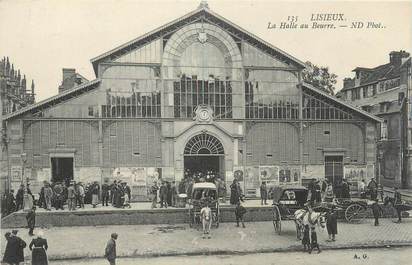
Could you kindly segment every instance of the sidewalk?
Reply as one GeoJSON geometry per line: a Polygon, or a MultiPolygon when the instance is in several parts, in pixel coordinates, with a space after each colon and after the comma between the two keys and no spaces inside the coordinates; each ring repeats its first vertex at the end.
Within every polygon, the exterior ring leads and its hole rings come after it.
{"type": "MultiPolygon", "coordinates": [[[[295,224],[291,221],[282,221],[282,235],[275,234],[272,222],[264,222],[246,223],[246,229],[235,227],[234,223],[222,223],[218,229],[212,229],[212,239],[202,239],[201,232],[190,228],[187,224],[175,225],[138,225],[79,227],[56,227],[44,230],[49,246],[48,255],[51,260],[102,257],[106,243],[112,232],[117,232],[119,236],[117,243],[117,254],[121,257],[138,257],[209,254],[260,253],[282,251],[293,251],[301,249],[301,242],[296,240],[295,224]]],[[[394,224],[391,219],[380,219],[381,226],[373,227],[373,220],[367,219],[361,224],[350,224],[342,222],[338,222],[338,233],[336,242],[326,242],[327,236],[326,230],[318,232],[318,241],[323,249],[332,249],[393,246],[412,245],[412,219],[405,219],[403,224],[394,224]]],[[[19,229],[19,234],[28,244],[31,239],[27,234],[27,229],[19,229]]],[[[30,252],[26,247],[24,255],[29,256],[30,252]]],[[[2,234],[1,239],[4,247],[4,238],[2,234]]]]}
{"type": "MultiPolygon", "coordinates": [[[[107,207],[100,204],[98,204],[96,208],[93,208],[91,204],[85,204],[85,209],[77,208],[76,211],[104,211],[108,210],[115,211],[124,211],[124,209],[128,209],[130,208],[116,208],[109,204],[107,207]]],[[[261,205],[260,199],[254,199],[252,200],[245,200],[243,204],[244,207],[272,207],[272,201],[270,200],[267,201],[268,205],[261,205]]],[[[130,209],[135,210],[150,210],[152,202],[130,202],[131,207],[130,209]]],[[[51,212],[69,212],[66,204],[63,210],[57,210],[54,208],[52,208],[51,212]]],[[[228,199],[225,203],[220,203],[220,207],[231,207],[228,199]]],[[[36,212],[48,212],[43,208],[37,207],[36,212]]],[[[165,209],[159,206],[153,210],[161,209],[165,209]]],[[[167,209],[176,209],[176,207],[170,207],[167,209]]],[[[189,206],[186,204],[186,208],[189,206]]],[[[22,212],[23,210],[17,211],[22,212]]]]}

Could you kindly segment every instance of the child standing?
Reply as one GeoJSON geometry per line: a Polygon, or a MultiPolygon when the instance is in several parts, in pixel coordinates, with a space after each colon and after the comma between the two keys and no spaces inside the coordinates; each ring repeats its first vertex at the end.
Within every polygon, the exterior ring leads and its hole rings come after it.
{"type": "Polygon", "coordinates": [[[311,238],[309,254],[311,254],[312,250],[315,248],[317,248],[318,252],[318,255],[321,251],[319,245],[317,241],[317,236],[316,232],[315,227],[311,227],[311,238]]]}
{"type": "Polygon", "coordinates": [[[375,201],[372,205],[371,208],[372,206],[373,217],[374,215],[375,220],[374,224],[375,226],[379,226],[379,218],[380,214],[383,214],[383,211],[381,207],[378,203],[378,199],[375,199],[375,201]]]}
{"type": "Polygon", "coordinates": [[[326,218],[326,223],[329,239],[329,241],[335,241],[335,236],[337,233],[337,214],[335,210],[335,206],[332,206],[331,210],[327,213],[326,218]]]}
{"type": "Polygon", "coordinates": [[[305,225],[304,228],[302,242],[302,244],[304,248],[304,252],[309,251],[310,249],[310,237],[309,233],[310,233],[309,225],[305,225]]]}
{"type": "Polygon", "coordinates": [[[203,238],[207,237],[206,236],[210,239],[211,238],[210,231],[211,226],[212,222],[211,218],[212,213],[210,208],[209,207],[208,202],[206,202],[205,206],[202,208],[200,212],[202,220],[203,232],[203,238]]]}
{"type": "Polygon", "coordinates": [[[239,227],[239,220],[242,224],[242,227],[245,228],[245,223],[244,225],[243,217],[246,212],[246,209],[242,206],[240,201],[238,201],[236,205],[235,211],[235,215],[237,224],[237,227],[239,227]]]}

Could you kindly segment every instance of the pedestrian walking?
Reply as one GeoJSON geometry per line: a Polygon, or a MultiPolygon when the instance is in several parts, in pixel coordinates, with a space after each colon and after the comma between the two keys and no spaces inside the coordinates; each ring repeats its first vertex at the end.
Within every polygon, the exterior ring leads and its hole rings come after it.
{"type": "Polygon", "coordinates": [[[241,206],[241,202],[239,201],[236,206],[235,210],[235,214],[237,225],[238,228],[239,226],[239,222],[241,222],[243,228],[245,228],[244,220],[243,217],[246,212],[245,206],[244,208],[242,204],[241,206]]]}
{"type": "Polygon", "coordinates": [[[373,214],[375,220],[374,224],[375,226],[379,226],[379,218],[382,213],[383,216],[383,211],[381,207],[378,203],[378,199],[375,199],[374,203],[371,206],[373,214]]]}
{"type": "Polygon", "coordinates": [[[116,241],[118,237],[118,234],[116,233],[112,233],[110,238],[106,245],[104,258],[105,257],[108,260],[110,265],[115,265],[117,256],[116,255],[116,241]]]}
{"type": "Polygon", "coordinates": [[[314,226],[312,227],[311,228],[310,245],[309,255],[312,251],[315,247],[318,251],[318,255],[321,251],[317,240],[317,234],[314,226]]]}
{"type": "Polygon", "coordinates": [[[329,240],[327,241],[335,241],[335,237],[337,233],[337,213],[335,209],[335,206],[333,205],[330,210],[330,211],[327,212],[326,217],[326,223],[329,240]]]}
{"type": "Polygon", "coordinates": [[[29,235],[31,236],[35,235],[33,233],[35,226],[35,221],[36,213],[35,215],[36,207],[32,207],[32,209],[27,213],[26,218],[29,230],[29,235]]]}
{"type": "Polygon", "coordinates": [[[266,205],[267,205],[267,201],[268,193],[266,183],[264,180],[261,184],[260,189],[261,205],[265,204],[266,205]]]}
{"type": "Polygon", "coordinates": [[[70,185],[67,190],[68,192],[68,207],[69,211],[77,210],[76,209],[76,195],[74,185],[74,181],[70,181],[70,185]]]}
{"type": "Polygon", "coordinates": [[[6,240],[7,241],[5,250],[3,258],[3,262],[8,264],[17,265],[24,261],[24,249],[26,246],[26,242],[21,239],[21,238],[17,236],[18,230],[12,230],[12,233],[9,233],[9,232],[5,234],[6,240]]]}
{"type": "Polygon", "coordinates": [[[167,187],[165,182],[162,182],[162,185],[161,185],[159,193],[160,193],[160,208],[164,208],[163,207],[167,208],[168,204],[167,206],[167,187]]]}
{"type": "Polygon", "coordinates": [[[108,206],[108,202],[110,197],[109,194],[110,187],[108,183],[108,179],[105,179],[103,184],[102,185],[102,206],[108,206]]]}
{"type": "Polygon", "coordinates": [[[209,206],[209,204],[206,200],[205,206],[201,209],[200,213],[202,222],[203,232],[203,238],[211,238],[210,231],[212,223],[212,212],[209,206]]]}
{"type": "Polygon", "coordinates": [[[32,265],[48,265],[48,260],[46,250],[47,252],[48,246],[47,241],[44,237],[43,232],[42,230],[36,232],[37,237],[33,239],[29,245],[29,248],[32,252],[32,265]]]}
{"type": "Polygon", "coordinates": [[[402,221],[402,216],[401,218],[402,211],[401,213],[402,207],[402,200],[400,192],[399,192],[397,187],[394,187],[394,201],[393,205],[397,212],[398,220],[394,223],[401,223],[402,221]]]}
{"type": "Polygon", "coordinates": [[[154,209],[152,208],[157,208],[157,194],[159,187],[158,188],[157,183],[155,180],[150,190],[152,202],[151,208],[154,209]]]}
{"type": "Polygon", "coordinates": [[[304,252],[309,251],[310,249],[310,230],[309,225],[305,225],[303,231],[302,244],[304,248],[304,252]]]}

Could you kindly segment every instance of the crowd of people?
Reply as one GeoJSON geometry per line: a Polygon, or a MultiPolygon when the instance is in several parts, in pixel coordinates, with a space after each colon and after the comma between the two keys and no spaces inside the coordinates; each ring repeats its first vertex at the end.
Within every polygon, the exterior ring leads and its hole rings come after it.
{"type": "Polygon", "coordinates": [[[85,208],[85,204],[91,204],[94,208],[101,203],[104,206],[109,206],[109,202],[113,206],[119,208],[130,207],[131,194],[131,190],[127,183],[123,181],[115,181],[109,185],[107,178],[101,186],[97,181],[85,184],[81,182],[69,181],[67,184],[65,181],[61,182],[52,182],[44,181],[37,199],[37,201],[31,191],[29,183],[27,186],[21,185],[14,197],[14,189],[4,194],[2,201],[2,215],[5,216],[16,211],[23,209],[24,192],[25,193],[32,197],[34,204],[38,207],[43,208],[50,212],[53,208],[57,210],[64,210],[66,205],[68,210],[73,211],[79,208],[85,208]]]}

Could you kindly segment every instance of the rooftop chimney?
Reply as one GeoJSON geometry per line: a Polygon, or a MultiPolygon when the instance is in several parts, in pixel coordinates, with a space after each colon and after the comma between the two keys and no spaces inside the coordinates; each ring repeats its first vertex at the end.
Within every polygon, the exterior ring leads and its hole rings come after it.
{"type": "Polygon", "coordinates": [[[402,59],[405,58],[409,57],[410,54],[407,52],[402,50],[400,51],[394,51],[390,52],[389,57],[390,55],[390,62],[391,64],[396,66],[400,66],[402,62],[402,59]]]}
{"type": "Polygon", "coordinates": [[[62,71],[63,75],[62,79],[62,83],[59,87],[59,93],[63,92],[74,87],[75,85],[76,74],[76,70],[73,68],[63,68],[62,71]]]}

